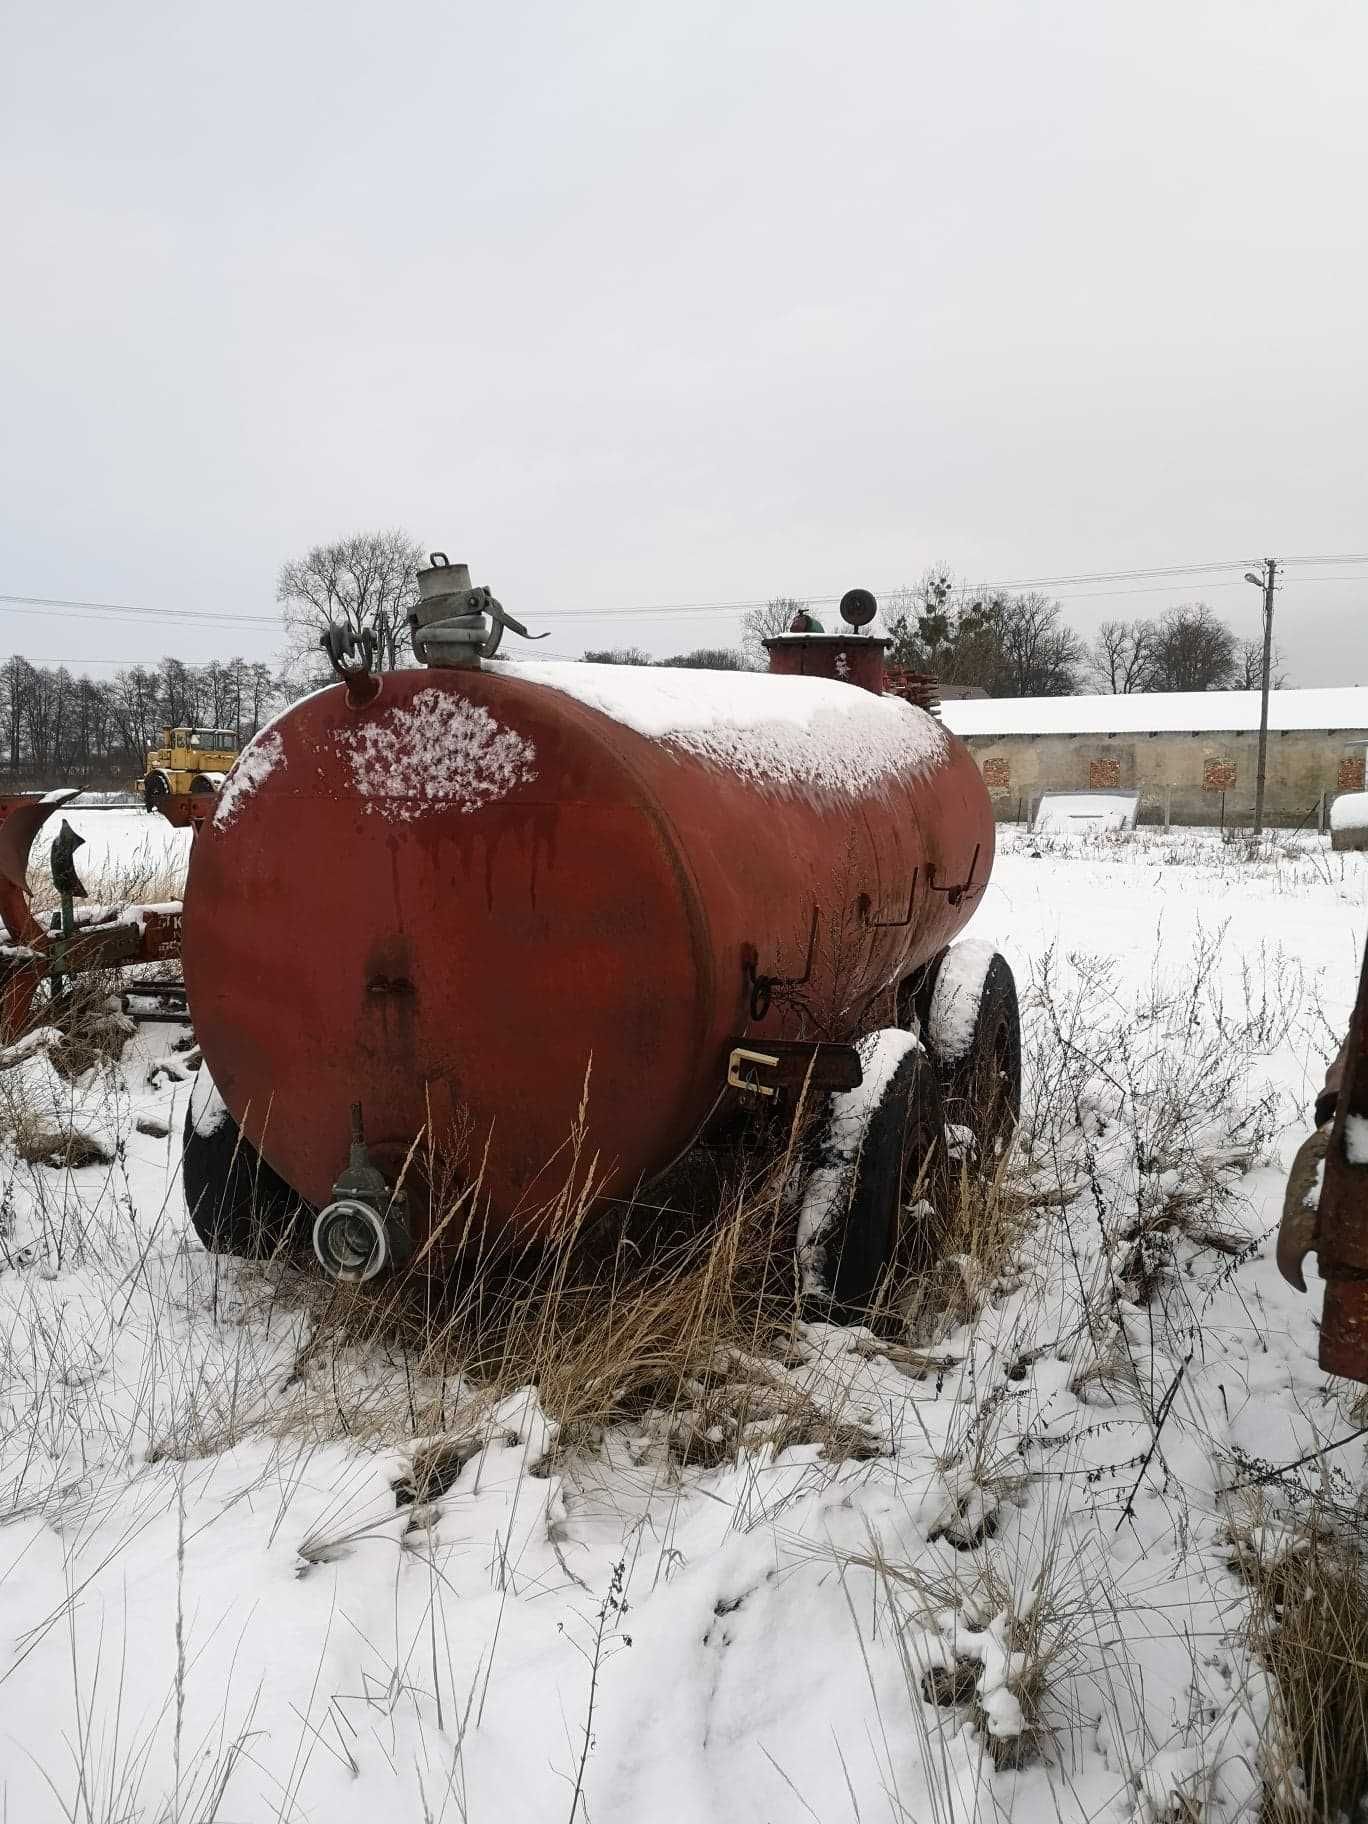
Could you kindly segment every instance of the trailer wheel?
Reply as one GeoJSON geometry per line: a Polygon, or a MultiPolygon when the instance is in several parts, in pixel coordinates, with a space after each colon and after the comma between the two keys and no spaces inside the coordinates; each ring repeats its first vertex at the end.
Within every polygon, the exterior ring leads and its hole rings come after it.
{"type": "Polygon", "coordinates": [[[885,1029],[860,1044],[867,1080],[862,1089],[835,1096],[803,1211],[810,1234],[803,1243],[802,1263],[808,1288],[833,1317],[847,1321],[867,1321],[890,1283],[903,1274],[924,1270],[936,1257],[947,1192],[945,1117],[936,1069],[924,1049],[900,1029],[885,1029]]]}
{"type": "Polygon", "coordinates": [[[987,942],[968,940],[948,948],[937,960],[935,973],[920,995],[923,1035],[938,1068],[949,1124],[967,1129],[976,1139],[980,1159],[989,1162],[997,1158],[1011,1137],[1020,1115],[1022,1060],[1019,1006],[1014,977],[1007,960],[987,942]]]}
{"type": "Polygon", "coordinates": [[[259,1259],[274,1255],[308,1232],[303,1203],[253,1147],[221,1104],[211,1119],[206,1118],[198,1083],[186,1115],[182,1157],[182,1181],[187,1211],[196,1234],[209,1252],[259,1259]]]}

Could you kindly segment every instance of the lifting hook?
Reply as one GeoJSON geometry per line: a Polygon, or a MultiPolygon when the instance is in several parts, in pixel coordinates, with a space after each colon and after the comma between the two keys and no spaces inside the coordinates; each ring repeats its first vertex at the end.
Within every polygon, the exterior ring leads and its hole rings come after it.
{"type": "Polygon", "coordinates": [[[786,978],[757,973],[756,962],[748,957],[743,964],[743,975],[749,991],[749,1010],[752,1021],[759,1023],[765,1019],[770,1008],[774,987],[793,988],[806,985],[811,980],[819,923],[819,908],[813,905],[804,972],[799,976],[786,978]]]}
{"type": "Polygon", "coordinates": [[[369,704],[379,693],[382,681],[374,674],[376,639],[373,630],[366,628],[358,632],[345,624],[332,622],[319,641],[319,646],[326,654],[336,677],[346,685],[348,703],[358,710],[369,704]]]}

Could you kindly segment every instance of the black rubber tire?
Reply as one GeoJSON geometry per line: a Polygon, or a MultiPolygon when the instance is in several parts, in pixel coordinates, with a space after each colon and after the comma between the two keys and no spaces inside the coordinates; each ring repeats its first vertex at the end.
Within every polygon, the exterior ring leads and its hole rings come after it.
{"type": "Polygon", "coordinates": [[[937,1074],[926,1052],[918,1048],[902,1058],[868,1121],[837,1231],[825,1235],[826,1277],[833,1315],[846,1321],[868,1321],[878,1305],[883,1288],[902,1274],[923,1271],[936,1259],[947,1190],[945,1119],[937,1074]],[[931,1213],[911,1211],[914,1195],[931,1213]]]}
{"type": "Polygon", "coordinates": [[[163,774],[154,772],[146,775],[143,788],[145,808],[149,812],[157,812],[170,796],[169,783],[163,774]]]}
{"type": "Polygon", "coordinates": [[[207,1135],[195,1131],[192,1105],[186,1116],[182,1155],[182,1180],[187,1211],[197,1236],[208,1251],[252,1259],[268,1258],[309,1233],[308,1213],[300,1199],[241,1134],[235,1122],[225,1112],[219,1126],[207,1135]]]}
{"type": "Polygon", "coordinates": [[[987,1165],[997,1158],[1015,1130],[1020,1116],[1022,1065],[1020,1014],[1014,975],[1004,956],[994,951],[985,974],[968,1049],[956,1056],[946,1056],[943,1037],[937,1031],[935,992],[943,952],[925,999],[923,1038],[938,1064],[947,1122],[967,1128],[976,1138],[980,1160],[987,1165]]]}

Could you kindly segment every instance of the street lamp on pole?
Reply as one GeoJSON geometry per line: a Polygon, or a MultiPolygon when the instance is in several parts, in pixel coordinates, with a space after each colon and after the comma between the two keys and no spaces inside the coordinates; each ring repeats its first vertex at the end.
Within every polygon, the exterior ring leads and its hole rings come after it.
{"type": "Polygon", "coordinates": [[[1261,835],[1263,831],[1272,641],[1272,632],[1275,580],[1278,567],[1277,559],[1265,558],[1263,573],[1247,571],[1244,580],[1262,589],[1264,598],[1263,611],[1264,624],[1261,687],[1261,707],[1257,765],[1254,822],[1254,835],[1261,835]]]}

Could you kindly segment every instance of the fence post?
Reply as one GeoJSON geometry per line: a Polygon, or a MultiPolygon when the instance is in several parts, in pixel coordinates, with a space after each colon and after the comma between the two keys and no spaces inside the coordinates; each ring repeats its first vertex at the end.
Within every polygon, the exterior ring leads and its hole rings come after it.
{"type": "Polygon", "coordinates": [[[1324,835],[1326,827],[1326,793],[1322,791],[1318,804],[1318,833],[1324,835]]]}
{"type": "Polygon", "coordinates": [[[1172,783],[1165,785],[1163,817],[1163,827],[1166,833],[1170,830],[1171,820],[1172,783]]]}

